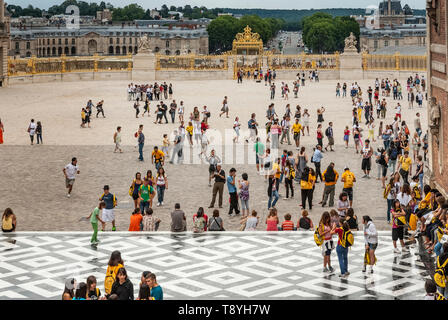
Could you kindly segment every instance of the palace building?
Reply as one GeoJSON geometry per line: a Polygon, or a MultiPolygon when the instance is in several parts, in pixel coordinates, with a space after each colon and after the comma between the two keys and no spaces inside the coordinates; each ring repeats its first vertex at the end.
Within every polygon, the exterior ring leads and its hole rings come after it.
{"type": "Polygon", "coordinates": [[[448,87],[447,66],[448,62],[447,45],[448,45],[447,38],[448,25],[447,16],[447,2],[438,0],[427,0],[428,32],[429,36],[428,38],[429,46],[428,50],[429,64],[428,77],[429,83],[428,100],[429,98],[428,109],[429,129],[428,136],[430,160],[429,167],[429,172],[426,173],[431,185],[437,188],[448,197],[448,110],[447,106],[448,100],[448,87]]]}

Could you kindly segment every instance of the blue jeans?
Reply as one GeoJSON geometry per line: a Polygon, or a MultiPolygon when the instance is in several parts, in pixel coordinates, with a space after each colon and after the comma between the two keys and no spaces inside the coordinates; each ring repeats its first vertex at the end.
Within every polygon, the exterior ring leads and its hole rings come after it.
{"type": "Polygon", "coordinates": [[[337,254],[341,271],[342,276],[343,275],[348,272],[348,248],[344,248],[342,245],[338,245],[336,249],[337,254]]]}
{"type": "Polygon", "coordinates": [[[434,250],[435,253],[438,257],[442,252],[443,254],[442,244],[439,242],[435,245],[434,250]]]}
{"type": "Polygon", "coordinates": [[[391,215],[390,213],[392,208],[393,202],[396,200],[392,199],[387,199],[387,221],[390,222],[391,220],[391,215]]]}
{"type": "Polygon", "coordinates": [[[393,160],[389,159],[389,164],[388,166],[391,171],[391,173],[394,173],[396,168],[396,164],[397,160],[393,160]]]}
{"type": "Polygon", "coordinates": [[[277,190],[273,191],[272,192],[272,193],[270,197],[269,198],[268,205],[268,209],[271,209],[269,208],[274,207],[277,202],[279,198],[279,195],[277,190]],[[272,201],[273,198],[275,198],[273,202],[272,201]]]}
{"type": "Polygon", "coordinates": [[[140,201],[140,210],[142,214],[144,213],[146,208],[149,208],[149,201],[140,201]]]}
{"type": "Polygon", "coordinates": [[[163,202],[164,196],[165,186],[157,186],[157,192],[158,198],[158,202],[161,203],[163,202]]]}
{"type": "Polygon", "coordinates": [[[383,141],[384,145],[384,149],[387,150],[389,149],[390,141],[391,140],[385,140],[383,141]]]}
{"type": "Polygon", "coordinates": [[[143,151],[144,143],[142,143],[138,145],[139,149],[139,157],[138,159],[142,161],[144,160],[143,157],[143,151]]]}
{"type": "Polygon", "coordinates": [[[420,192],[423,192],[423,187],[424,189],[423,183],[424,173],[420,173],[419,176],[420,192]]]}

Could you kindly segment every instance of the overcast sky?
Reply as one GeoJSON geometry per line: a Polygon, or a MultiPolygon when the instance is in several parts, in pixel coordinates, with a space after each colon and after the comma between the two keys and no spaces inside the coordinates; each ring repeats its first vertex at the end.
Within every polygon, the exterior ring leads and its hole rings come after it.
{"type": "MultiPolygon", "coordinates": [[[[254,8],[277,9],[308,9],[312,8],[316,9],[325,8],[363,8],[372,5],[377,5],[382,0],[292,0],[214,0],[168,0],[164,1],[146,0],[105,0],[106,3],[109,2],[116,6],[123,6],[132,3],[137,3],[145,8],[159,8],[163,4],[181,6],[188,4],[192,6],[205,6],[208,8],[222,7],[235,8],[254,8]]],[[[31,4],[36,7],[47,9],[52,5],[62,3],[62,0],[5,0],[9,4],[13,4],[25,7],[31,4]]],[[[402,5],[407,3],[413,8],[421,9],[425,8],[425,0],[402,0],[402,5]]],[[[87,2],[95,2],[100,3],[100,1],[83,0],[87,2]]]]}

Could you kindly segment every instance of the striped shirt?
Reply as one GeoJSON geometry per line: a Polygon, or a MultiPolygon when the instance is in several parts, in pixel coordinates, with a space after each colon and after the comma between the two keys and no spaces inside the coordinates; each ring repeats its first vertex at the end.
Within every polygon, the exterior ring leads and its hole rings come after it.
{"type": "Polygon", "coordinates": [[[282,230],[285,231],[293,231],[294,229],[294,223],[290,220],[285,220],[282,224],[282,230]]]}

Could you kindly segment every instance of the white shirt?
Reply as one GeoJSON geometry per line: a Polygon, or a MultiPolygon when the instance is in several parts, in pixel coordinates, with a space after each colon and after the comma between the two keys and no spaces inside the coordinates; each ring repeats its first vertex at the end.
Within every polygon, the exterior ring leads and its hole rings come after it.
{"type": "Polygon", "coordinates": [[[399,200],[401,205],[403,206],[407,206],[411,200],[411,196],[401,192],[397,195],[397,198],[395,199],[399,200]]]}
{"type": "Polygon", "coordinates": [[[69,163],[69,164],[65,166],[65,171],[68,179],[75,179],[75,176],[78,170],[79,170],[78,165],[75,166],[71,163],[69,163]]]}
{"type": "Polygon", "coordinates": [[[32,122],[31,122],[29,126],[30,130],[29,133],[30,135],[34,135],[35,134],[36,126],[37,128],[36,123],[32,122]]]}

